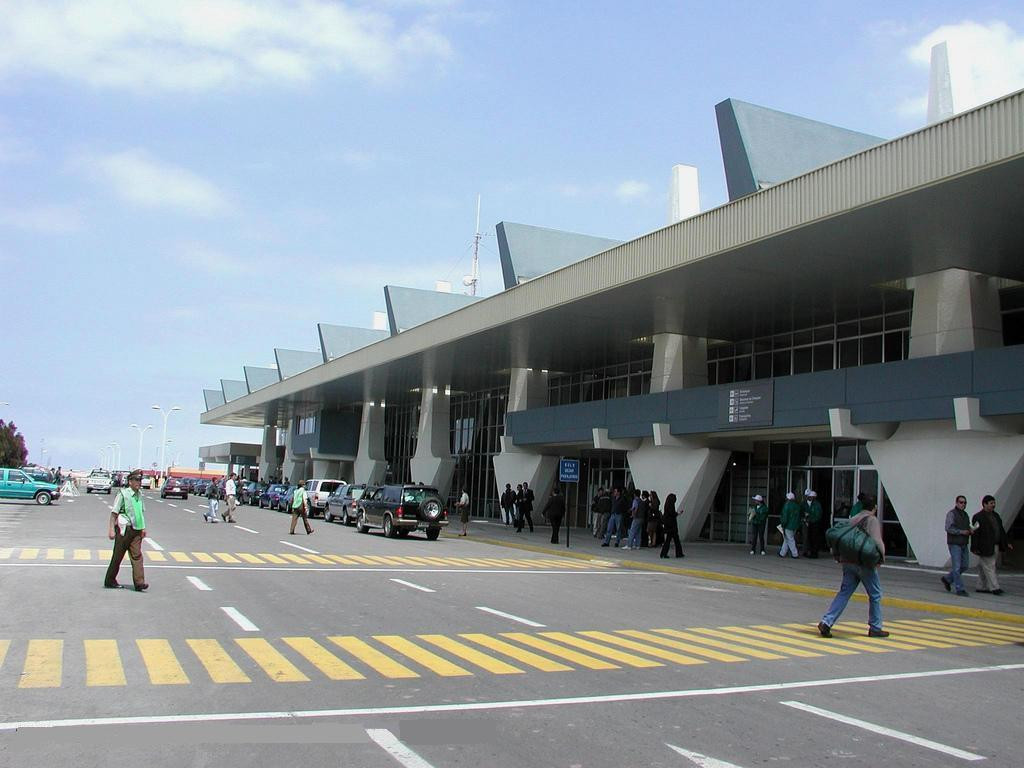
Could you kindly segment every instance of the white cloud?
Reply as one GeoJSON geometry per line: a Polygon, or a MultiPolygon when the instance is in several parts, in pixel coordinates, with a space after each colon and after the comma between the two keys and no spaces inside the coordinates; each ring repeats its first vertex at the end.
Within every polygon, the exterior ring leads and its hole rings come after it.
{"type": "Polygon", "coordinates": [[[172,254],[174,260],[191,271],[197,271],[215,275],[245,274],[246,270],[262,266],[262,260],[247,260],[234,255],[228,254],[202,243],[187,243],[177,247],[172,254]]]}
{"type": "MultiPolygon", "coordinates": [[[[965,21],[960,23],[937,28],[905,51],[905,55],[912,64],[926,70],[930,66],[931,50],[934,45],[946,41],[948,45],[950,72],[955,111],[960,112],[1020,89],[1024,87],[1024,37],[1003,22],[995,21],[985,24],[972,21],[965,21]]],[[[901,111],[905,115],[924,116],[928,99],[917,97],[902,104],[901,111]]]]}
{"type": "Polygon", "coordinates": [[[80,230],[83,225],[82,213],[76,206],[68,205],[40,205],[20,208],[0,207],[0,226],[46,233],[66,233],[80,230]]]}
{"type": "Polygon", "coordinates": [[[571,199],[615,199],[622,203],[630,203],[646,199],[651,191],[648,183],[632,179],[628,179],[617,183],[598,183],[587,185],[567,183],[556,186],[556,192],[563,197],[571,199]]]}
{"type": "Polygon", "coordinates": [[[647,196],[650,190],[649,184],[634,180],[625,180],[616,187],[615,196],[622,202],[631,202],[647,196]]]}
{"type": "Polygon", "coordinates": [[[140,90],[201,91],[230,86],[270,83],[293,84],[309,81],[321,73],[348,73],[373,79],[390,78],[425,61],[444,61],[451,56],[451,43],[437,27],[442,16],[437,6],[408,9],[401,15],[413,17],[400,26],[394,14],[327,0],[148,0],[140,2],[109,0],[62,0],[50,3],[6,3],[4,23],[0,27],[0,76],[41,73],[96,86],[140,90]]]}
{"type": "Polygon", "coordinates": [[[206,217],[223,215],[230,210],[230,206],[221,191],[212,183],[189,170],[159,161],[144,150],[132,149],[121,152],[84,158],[81,164],[103,182],[111,186],[122,199],[136,206],[151,208],[171,208],[206,217]]]}

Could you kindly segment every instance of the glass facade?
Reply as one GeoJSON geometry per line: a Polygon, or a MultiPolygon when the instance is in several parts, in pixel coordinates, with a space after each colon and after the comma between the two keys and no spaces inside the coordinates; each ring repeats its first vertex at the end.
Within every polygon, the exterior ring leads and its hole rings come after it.
{"type": "Polygon", "coordinates": [[[452,507],[464,488],[468,491],[472,515],[480,517],[501,517],[492,459],[501,451],[500,438],[503,434],[508,392],[507,385],[469,393],[456,393],[451,395],[450,405],[451,453],[456,462],[452,482],[449,501],[452,507]]]}
{"type": "Polygon", "coordinates": [[[630,343],[625,358],[601,363],[585,369],[570,373],[550,374],[548,385],[548,405],[553,406],[646,394],[650,392],[650,382],[653,363],[653,341],[649,339],[639,339],[630,343]]]}
{"type": "Polygon", "coordinates": [[[908,355],[912,291],[880,288],[862,294],[857,301],[827,310],[809,303],[806,307],[797,306],[785,323],[776,323],[775,332],[736,342],[708,343],[708,385],[761,379],[906,359],[908,355]]]}
{"type": "Polygon", "coordinates": [[[1004,346],[1010,346],[1024,343],[1024,285],[1000,290],[1000,297],[1002,321],[1003,341],[1004,346]]]}
{"type": "Polygon", "coordinates": [[[387,402],[384,411],[385,454],[388,465],[385,476],[385,483],[406,483],[412,481],[410,461],[416,450],[420,409],[420,396],[416,395],[398,403],[387,402]]]}

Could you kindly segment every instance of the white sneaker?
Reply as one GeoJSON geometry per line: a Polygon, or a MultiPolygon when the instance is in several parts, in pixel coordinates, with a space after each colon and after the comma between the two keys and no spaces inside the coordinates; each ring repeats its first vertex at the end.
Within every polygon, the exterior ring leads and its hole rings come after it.
{"type": "Polygon", "coordinates": [[[630,546],[626,545],[622,546],[621,545],[620,549],[625,550],[630,550],[631,548],[630,546]]]}
{"type": "Polygon", "coordinates": [[[755,553],[755,550],[750,550],[749,554],[752,555],[756,554],[755,553]]]}

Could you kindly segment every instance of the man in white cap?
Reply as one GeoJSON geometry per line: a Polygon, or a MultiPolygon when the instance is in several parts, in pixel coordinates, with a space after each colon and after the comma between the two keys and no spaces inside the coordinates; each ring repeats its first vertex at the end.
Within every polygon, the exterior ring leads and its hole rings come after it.
{"type": "Polygon", "coordinates": [[[751,556],[759,549],[761,555],[766,555],[765,542],[765,536],[769,510],[762,495],[758,494],[751,498],[755,502],[748,515],[748,520],[750,524],[751,556]]]}
{"type": "Polygon", "coordinates": [[[796,532],[801,524],[801,513],[800,506],[796,501],[796,495],[791,491],[786,494],[787,500],[781,512],[781,526],[783,530],[783,543],[779,553],[779,557],[785,557],[789,553],[793,559],[798,559],[799,555],[796,542],[796,532]]]}
{"type": "Polygon", "coordinates": [[[823,512],[815,491],[808,488],[805,492],[805,501],[802,508],[802,514],[807,523],[807,539],[805,549],[805,557],[817,559],[819,551],[822,547],[824,530],[822,524],[823,512]]]}

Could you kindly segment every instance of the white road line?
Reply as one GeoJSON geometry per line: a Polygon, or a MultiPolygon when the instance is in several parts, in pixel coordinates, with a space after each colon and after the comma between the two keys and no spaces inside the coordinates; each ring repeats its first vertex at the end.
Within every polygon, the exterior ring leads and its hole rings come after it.
{"type": "Polygon", "coordinates": [[[477,609],[486,612],[530,626],[539,628],[547,626],[546,625],[494,609],[483,606],[476,606],[477,609]]]}
{"type": "Polygon", "coordinates": [[[391,732],[385,729],[366,729],[366,732],[373,741],[386,751],[400,764],[406,768],[434,768],[431,764],[426,761],[396,738],[391,732]]]}
{"type": "Polygon", "coordinates": [[[428,593],[435,593],[436,590],[418,585],[401,579],[395,578],[391,578],[390,580],[396,583],[428,593]]]}
{"type": "Polygon", "coordinates": [[[320,554],[318,551],[301,546],[287,541],[282,540],[278,542],[280,543],[312,554],[320,554]]]}
{"type": "Polygon", "coordinates": [[[492,701],[340,709],[197,713],[176,715],[100,717],[0,722],[0,732],[25,728],[48,728],[111,725],[262,720],[267,719],[285,720],[307,718],[388,716],[410,714],[503,710],[521,708],[559,707],[578,705],[709,697],[799,689],[820,688],[868,683],[1024,670],[1024,663],[948,669],[846,678],[835,678],[729,687],[598,695],[544,699],[492,701]]]}
{"type": "Polygon", "coordinates": [[[260,631],[258,627],[235,608],[228,606],[220,608],[242,629],[248,632],[255,632],[260,631]]]}
{"type": "Polygon", "coordinates": [[[151,538],[147,536],[143,541],[149,544],[151,548],[157,551],[162,551],[165,549],[151,538]]]}
{"type": "Polygon", "coordinates": [[[259,532],[242,526],[236,525],[235,524],[235,529],[237,530],[241,530],[254,534],[258,534],[259,532]]]}
{"type": "Polygon", "coordinates": [[[179,508],[175,504],[168,502],[168,506],[175,508],[179,508]]]}
{"type": "Polygon", "coordinates": [[[666,743],[665,746],[676,752],[689,760],[694,764],[700,768],[741,768],[740,766],[698,753],[686,750],[671,744],[666,743]]]}
{"type": "Polygon", "coordinates": [[[187,510],[189,513],[196,514],[196,511],[194,510],[188,509],[190,510],[187,510]]]}
{"type": "Polygon", "coordinates": [[[968,761],[975,761],[986,760],[983,756],[906,733],[868,722],[861,719],[846,716],[795,701],[781,701],[783,705],[838,722],[868,731],[900,740],[968,761]]]}
{"type": "Polygon", "coordinates": [[[186,579],[201,591],[212,591],[212,588],[207,585],[207,584],[197,577],[189,576],[186,579]]]}

